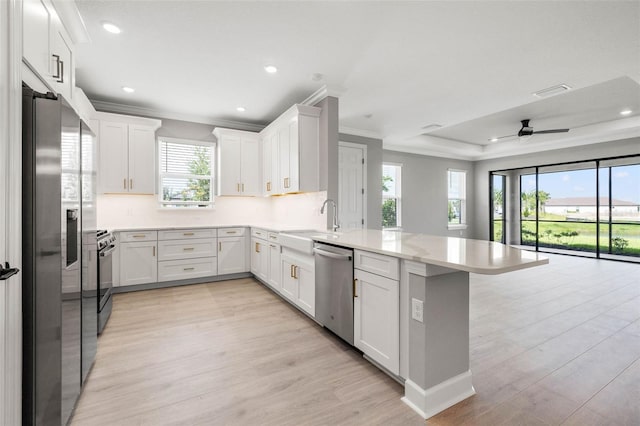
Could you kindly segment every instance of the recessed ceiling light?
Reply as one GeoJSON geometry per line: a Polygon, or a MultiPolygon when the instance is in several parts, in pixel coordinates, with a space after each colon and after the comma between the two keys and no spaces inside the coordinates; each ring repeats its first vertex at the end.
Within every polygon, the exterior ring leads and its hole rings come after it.
{"type": "Polygon", "coordinates": [[[265,71],[272,74],[277,72],[277,68],[275,66],[271,65],[268,65],[264,67],[265,71]]]}
{"type": "Polygon", "coordinates": [[[127,93],[131,93],[135,92],[135,89],[130,87],[123,86],[122,89],[123,91],[127,93]]]}
{"type": "Polygon", "coordinates": [[[324,75],[320,73],[313,73],[311,77],[312,81],[317,81],[315,82],[321,81],[324,77],[324,75]]]}
{"type": "Polygon", "coordinates": [[[111,33],[115,34],[119,34],[121,33],[121,29],[115,25],[111,23],[107,22],[104,22],[102,25],[105,30],[111,33]]]}
{"type": "Polygon", "coordinates": [[[629,115],[633,112],[631,111],[633,110],[627,109],[620,112],[620,114],[624,116],[629,115]]]}
{"type": "Polygon", "coordinates": [[[244,112],[247,110],[244,108],[245,107],[239,106],[235,109],[239,112],[244,112]]]}
{"type": "Polygon", "coordinates": [[[497,142],[499,139],[496,137],[492,137],[494,138],[490,138],[489,141],[492,142],[497,142]]]}

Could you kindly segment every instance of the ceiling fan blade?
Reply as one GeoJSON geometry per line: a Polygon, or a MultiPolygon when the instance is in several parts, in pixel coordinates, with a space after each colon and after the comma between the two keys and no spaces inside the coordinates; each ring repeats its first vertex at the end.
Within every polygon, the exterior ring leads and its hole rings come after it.
{"type": "Polygon", "coordinates": [[[513,134],[515,135],[508,135],[499,137],[491,138],[490,137],[489,142],[499,142],[513,138],[517,138],[517,135],[513,134]]]}
{"type": "Polygon", "coordinates": [[[561,133],[568,132],[571,130],[569,129],[554,129],[550,130],[546,130],[538,131],[534,131],[533,134],[542,134],[561,133]]]}

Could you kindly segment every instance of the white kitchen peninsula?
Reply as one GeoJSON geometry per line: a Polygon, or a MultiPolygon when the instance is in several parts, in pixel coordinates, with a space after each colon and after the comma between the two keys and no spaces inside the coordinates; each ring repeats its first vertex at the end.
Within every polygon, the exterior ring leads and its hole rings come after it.
{"type": "MultiPolygon", "coordinates": [[[[399,329],[398,350],[388,352],[399,354],[399,376],[405,382],[405,402],[426,419],[474,394],[471,372],[469,366],[469,273],[494,275],[547,264],[549,260],[537,253],[525,251],[495,242],[390,231],[368,230],[353,230],[343,233],[320,233],[311,237],[315,241],[356,249],[356,260],[359,251],[399,258],[399,329]]],[[[375,333],[375,329],[371,323],[369,333],[375,333]]],[[[389,348],[389,341],[382,347],[389,348]]]]}

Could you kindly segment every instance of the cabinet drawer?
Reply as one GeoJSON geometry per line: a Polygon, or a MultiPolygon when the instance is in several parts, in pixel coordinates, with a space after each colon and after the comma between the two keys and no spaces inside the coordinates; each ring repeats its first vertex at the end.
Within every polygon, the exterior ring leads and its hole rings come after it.
{"type": "Polygon", "coordinates": [[[161,261],[198,258],[209,257],[215,257],[217,250],[216,246],[217,240],[216,238],[210,238],[206,239],[180,240],[173,240],[159,241],[158,246],[158,260],[161,261]]]}
{"type": "Polygon", "coordinates": [[[245,228],[219,228],[217,231],[217,236],[220,237],[230,237],[243,236],[245,232],[245,228]]]}
{"type": "Polygon", "coordinates": [[[399,259],[393,257],[365,251],[355,250],[354,253],[354,268],[366,271],[395,280],[399,280],[399,259]]]}
{"type": "Polygon", "coordinates": [[[177,240],[188,239],[211,238],[216,238],[216,231],[215,227],[210,229],[194,229],[172,230],[158,231],[158,240],[177,240]]]}
{"type": "Polygon", "coordinates": [[[269,232],[263,229],[257,228],[251,228],[251,234],[253,237],[260,238],[266,240],[268,237],[269,232]]]}
{"type": "Polygon", "coordinates": [[[273,232],[269,232],[268,235],[268,241],[271,243],[279,243],[279,233],[273,232]]]}
{"type": "Polygon", "coordinates": [[[217,275],[217,263],[215,257],[205,258],[184,260],[166,261],[158,262],[158,281],[162,282],[165,281],[179,280],[193,278],[212,276],[217,275]]]}
{"type": "Polygon", "coordinates": [[[157,231],[129,231],[125,232],[120,232],[120,242],[127,242],[150,241],[157,241],[157,231]]]}

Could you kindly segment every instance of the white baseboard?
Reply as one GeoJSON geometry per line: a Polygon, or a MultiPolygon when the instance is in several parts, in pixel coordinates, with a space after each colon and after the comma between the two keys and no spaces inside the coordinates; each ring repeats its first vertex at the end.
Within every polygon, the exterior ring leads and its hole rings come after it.
{"type": "Polygon", "coordinates": [[[459,375],[451,378],[437,385],[425,390],[409,379],[405,380],[405,395],[401,400],[419,414],[425,419],[427,419],[465,399],[475,394],[475,390],[472,384],[472,372],[469,370],[459,375]]]}

